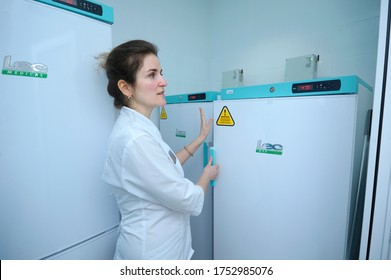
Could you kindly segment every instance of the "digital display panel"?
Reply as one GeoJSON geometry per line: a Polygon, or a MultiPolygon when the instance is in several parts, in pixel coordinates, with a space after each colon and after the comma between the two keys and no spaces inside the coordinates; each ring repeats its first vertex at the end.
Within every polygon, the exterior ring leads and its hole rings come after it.
{"type": "Polygon", "coordinates": [[[298,91],[304,92],[307,91],[311,91],[313,89],[313,85],[309,84],[305,85],[300,85],[297,87],[298,91]]]}
{"type": "Polygon", "coordinates": [[[95,3],[90,2],[85,0],[53,0],[53,2],[61,3],[62,4],[73,7],[77,9],[82,10],[86,12],[95,14],[101,16],[102,16],[103,13],[102,6],[95,3]]]}
{"type": "Polygon", "coordinates": [[[58,2],[74,6],[77,6],[77,0],[55,0],[55,2],[58,2]]]}
{"type": "Polygon", "coordinates": [[[204,93],[200,93],[198,94],[192,94],[188,95],[188,101],[203,100],[207,99],[206,98],[206,94],[204,93]]]}
{"type": "Polygon", "coordinates": [[[292,85],[292,93],[306,93],[313,92],[332,91],[336,91],[340,90],[341,86],[341,80],[337,79],[338,80],[330,80],[320,81],[310,82],[300,83],[296,83],[292,85]]]}

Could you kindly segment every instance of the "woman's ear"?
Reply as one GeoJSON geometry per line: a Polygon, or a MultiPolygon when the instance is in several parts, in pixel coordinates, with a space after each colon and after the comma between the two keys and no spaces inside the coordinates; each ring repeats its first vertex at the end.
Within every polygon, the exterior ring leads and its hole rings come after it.
{"type": "Polygon", "coordinates": [[[132,89],[130,85],[125,81],[121,79],[121,80],[118,81],[117,85],[118,87],[125,96],[130,99],[132,96],[132,89]]]}

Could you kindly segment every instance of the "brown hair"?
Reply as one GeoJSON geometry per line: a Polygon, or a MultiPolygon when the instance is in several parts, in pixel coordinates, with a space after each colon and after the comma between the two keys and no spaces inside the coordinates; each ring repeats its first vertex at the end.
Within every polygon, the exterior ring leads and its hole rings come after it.
{"type": "Polygon", "coordinates": [[[110,53],[99,55],[102,60],[101,67],[106,70],[106,75],[108,79],[107,91],[114,99],[114,107],[119,108],[126,105],[127,101],[118,86],[118,81],[122,79],[131,85],[135,87],[137,70],[138,71],[143,65],[144,58],[149,54],[153,54],[157,56],[158,51],[156,46],[144,40],[132,40],[115,47],[110,53]]]}

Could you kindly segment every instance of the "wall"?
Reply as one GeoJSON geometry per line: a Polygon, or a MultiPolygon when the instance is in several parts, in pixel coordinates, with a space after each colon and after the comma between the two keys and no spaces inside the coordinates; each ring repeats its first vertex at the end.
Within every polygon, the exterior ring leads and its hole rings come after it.
{"type": "Polygon", "coordinates": [[[279,0],[272,1],[262,0],[247,0],[237,1],[215,0],[211,2],[213,12],[211,49],[213,58],[211,68],[213,88],[222,85],[217,82],[221,76],[221,72],[231,69],[244,68],[244,85],[250,85],[284,81],[285,67],[285,59],[310,54],[319,54],[318,77],[358,74],[370,84],[374,85],[379,15],[380,11],[380,0],[334,0],[330,1],[316,0],[299,0],[295,1],[279,0]]]}
{"type": "Polygon", "coordinates": [[[210,43],[208,39],[211,18],[207,4],[209,0],[99,0],[97,1],[108,5],[114,8],[113,44],[117,45],[123,42],[133,39],[144,39],[150,41],[158,46],[159,50],[159,55],[164,75],[168,82],[167,90],[167,94],[171,94],[207,90],[210,88],[210,69],[209,65],[210,57],[210,43]]]}
{"type": "MultiPolygon", "coordinates": [[[[211,16],[207,4],[208,0],[101,0],[99,1],[114,8],[113,41],[114,46],[132,39],[145,39],[157,45],[159,49],[159,56],[164,75],[168,83],[166,90],[166,95],[190,92],[211,90],[211,76],[209,64],[211,57],[209,37],[211,16]]],[[[159,121],[158,110],[154,110],[150,118],[158,127],[159,121]]]]}
{"type": "Polygon", "coordinates": [[[167,94],[213,90],[219,91],[221,87],[221,72],[238,68],[244,69],[244,85],[271,83],[284,81],[285,67],[285,59],[310,54],[320,54],[320,61],[318,65],[318,77],[324,77],[357,74],[372,86],[374,85],[380,8],[380,0],[298,0],[294,1],[284,0],[164,0],[99,0],[114,7],[115,21],[113,28],[113,40],[114,46],[129,39],[143,38],[157,44],[160,50],[159,54],[164,73],[168,81],[167,94]]]}

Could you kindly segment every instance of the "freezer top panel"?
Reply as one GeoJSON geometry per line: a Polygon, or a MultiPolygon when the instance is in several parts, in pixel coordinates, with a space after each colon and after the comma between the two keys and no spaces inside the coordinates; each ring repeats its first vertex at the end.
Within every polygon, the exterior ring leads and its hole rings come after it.
{"type": "Polygon", "coordinates": [[[309,96],[320,95],[356,94],[358,93],[359,85],[363,86],[373,93],[373,90],[370,86],[357,76],[344,76],[342,77],[328,78],[280,83],[231,88],[221,89],[221,99],[224,100],[238,99],[259,98],[282,97],[309,96]]]}
{"type": "Polygon", "coordinates": [[[167,104],[187,103],[194,102],[210,102],[216,100],[217,100],[217,95],[221,94],[219,92],[207,91],[208,92],[189,93],[181,94],[166,96],[166,100],[167,104]]]}
{"type": "Polygon", "coordinates": [[[113,8],[99,3],[94,1],[78,0],[33,0],[35,1],[47,4],[63,9],[85,16],[104,22],[109,24],[113,24],[113,8]]]}

